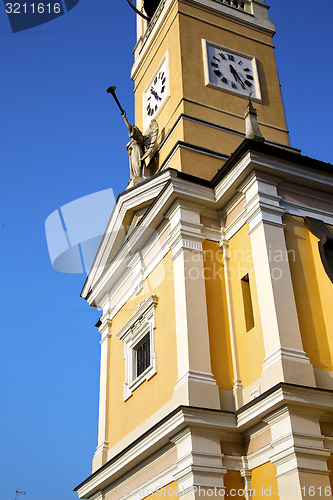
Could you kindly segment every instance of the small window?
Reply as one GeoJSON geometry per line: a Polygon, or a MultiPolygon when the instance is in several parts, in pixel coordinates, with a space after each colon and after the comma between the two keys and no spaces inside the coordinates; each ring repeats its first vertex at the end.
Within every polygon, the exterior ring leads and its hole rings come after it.
{"type": "Polygon", "coordinates": [[[136,358],[136,364],[135,362],[136,370],[136,377],[140,376],[144,372],[149,368],[150,364],[150,337],[148,333],[134,349],[136,358]]]}
{"type": "Polygon", "coordinates": [[[250,285],[249,276],[247,273],[242,279],[241,281],[243,300],[244,311],[245,319],[246,331],[247,331],[251,330],[254,326],[255,325],[254,320],[253,307],[252,302],[250,285]]]}
{"type": "Polygon", "coordinates": [[[153,295],[145,302],[139,304],[137,309],[132,317],[124,327],[118,332],[117,337],[124,342],[125,373],[124,390],[124,399],[125,401],[132,396],[134,390],[145,381],[149,380],[157,373],[156,362],[155,344],[154,340],[155,334],[155,310],[159,298],[153,295]]]}

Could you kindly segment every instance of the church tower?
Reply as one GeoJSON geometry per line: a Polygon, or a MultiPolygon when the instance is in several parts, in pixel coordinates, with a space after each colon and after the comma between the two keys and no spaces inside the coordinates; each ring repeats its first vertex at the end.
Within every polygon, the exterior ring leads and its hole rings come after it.
{"type": "Polygon", "coordinates": [[[274,24],[269,20],[267,4],[262,0],[137,0],[137,10],[150,20],[137,16],[137,35],[132,72],[135,89],[135,126],[146,137],[155,119],[158,126],[156,142],[145,158],[147,176],[120,194],[81,294],[90,305],[104,310],[97,325],[101,335],[100,397],[98,439],[92,474],[76,488],[79,498],[94,500],[136,499],[163,496],[196,500],[203,497],[264,498],[332,498],[333,466],[333,310],[333,166],[301,155],[300,151],[290,147],[273,48],[274,24]]]}
{"type": "MultiPolygon", "coordinates": [[[[152,166],[155,170],[171,168],[210,180],[244,138],[244,113],[249,95],[256,105],[260,118],[260,127],[267,140],[285,145],[289,144],[272,39],[275,32],[274,24],[268,19],[268,7],[263,0],[246,1],[236,0],[197,0],[188,2],[161,2],[148,26],[146,21],[138,16],[137,43],[134,51],[135,61],[131,72],[135,87],[135,107],[136,123],[142,130],[146,129],[153,117],[157,119],[161,133],[158,154],[152,166]]],[[[142,8],[142,1],[137,7],[142,8]]]]}

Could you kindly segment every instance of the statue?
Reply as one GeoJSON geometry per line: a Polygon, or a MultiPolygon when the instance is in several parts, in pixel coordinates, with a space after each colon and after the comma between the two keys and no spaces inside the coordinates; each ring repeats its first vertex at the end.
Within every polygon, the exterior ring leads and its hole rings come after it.
{"type": "Polygon", "coordinates": [[[129,132],[129,136],[131,140],[127,143],[126,147],[130,165],[130,182],[132,186],[143,180],[147,177],[145,164],[144,160],[149,156],[156,142],[158,134],[158,126],[156,121],[152,120],[150,124],[148,135],[143,135],[140,129],[135,125],[131,125],[128,120],[125,111],[121,106],[115,92],[116,87],[108,87],[107,92],[112,94],[121,112],[129,132]]]}

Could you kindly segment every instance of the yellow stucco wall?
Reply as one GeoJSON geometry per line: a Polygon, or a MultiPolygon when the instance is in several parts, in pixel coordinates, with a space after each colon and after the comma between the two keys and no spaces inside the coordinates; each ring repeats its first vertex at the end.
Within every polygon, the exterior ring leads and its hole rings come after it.
{"type": "Polygon", "coordinates": [[[252,488],[255,492],[255,499],[265,499],[269,498],[273,500],[278,500],[279,498],[277,494],[278,489],[278,485],[276,477],[276,467],[270,462],[268,462],[252,470],[252,479],[251,483],[252,488]]]}
{"type": "Polygon", "coordinates": [[[244,485],[241,475],[239,471],[233,471],[229,470],[225,475],[223,479],[224,479],[225,493],[225,498],[243,499],[246,497],[241,493],[243,493],[244,485]]]}
{"type": "Polygon", "coordinates": [[[234,376],[233,375],[228,316],[227,303],[224,280],[224,270],[222,262],[222,252],[218,243],[211,241],[204,241],[203,248],[205,252],[204,258],[206,294],[211,360],[212,372],[220,389],[228,390],[232,390],[234,376]]]}
{"type": "Polygon", "coordinates": [[[326,274],[321,261],[318,246],[318,239],[306,228],[303,218],[288,215],[284,216],[286,241],[288,252],[292,279],[300,327],[304,349],[314,367],[329,371],[333,371],[333,339],[331,333],[333,329],[333,310],[332,306],[333,294],[333,285],[326,274]]]}
{"type": "Polygon", "coordinates": [[[177,379],[177,355],[174,304],[174,289],[171,256],[171,252],[157,266],[146,281],[144,294],[146,299],[153,294],[160,297],[156,310],[155,348],[157,363],[157,374],[148,381],[144,381],[141,385],[134,390],[133,394],[127,401],[123,401],[123,391],[125,376],[124,345],[122,341],[117,338],[116,334],[129,320],[135,312],[138,302],[143,301],[143,294],[135,295],[126,303],[113,319],[112,326],[110,365],[110,387],[108,397],[108,421],[107,438],[110,448],[159,409],[172,398],[173,389],[177,379]]]}
{"type": "Polygon", "coordinates": [[[257,292],[250,240],[248,233],[249,229],[248,225],[244,225],[230,240],[229,245],[229,249],[232,291],[235,319],[235,324],[239,357],[240,373],[243,385],[245,387],[260,378],[263,361],[265,356],[262,330],[257,292]],[[242,277],[249,274],[254,320],[254,326],[251,330],[246,331],[245,315],[242,288],[242,277]]]}
{"type": "MultiPolygon", "coordinates": [[[[180,32],[184,96],[189,99],[201,102],[214,108],[219,108],[235,115],[243,116],[247,103],[247,99],[226,92],[213,89],[205,86],[203,70],[202,39],[206,40],[257,58],[259,77],[261,83],[262,103],[256,103],[260,121],[286,130],[286,125],[274,52],[272,40],[269,35],[261,33],[247,26],[242,25],[191,6],[182,4],[180,8],[181,12],[180,19],[180,32]]],[[[270,140],[276,140],[276,131],[267,129],[270,140]]],[[[222,125],[230,126],[228,116],[224,114],[222,125]]],[[[245,131],[245,125],[239,123],[237,129],[245,131]]],[[[288,141],[286,133],[283,141],[288,141]]]]}

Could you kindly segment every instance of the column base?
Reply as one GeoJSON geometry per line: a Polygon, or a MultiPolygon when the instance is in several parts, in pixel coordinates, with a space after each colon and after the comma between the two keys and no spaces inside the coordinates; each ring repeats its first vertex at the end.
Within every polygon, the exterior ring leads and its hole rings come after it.
{"type": "Polygon", "coordinates": [[[191,406],[216,409],[221,409],[219,389],[212,374],[190,370],[177,380],[174,390],[174,398],[181,404],[185,404],[191,406]]]}
{"type": "Polygon", "coordinates": [[[263,392],[278,383],[283,382],[307,386],[312,387],[316,387],[314,372],[312,365],[303,351],[286,348],[281,347],[269,355],[264,361],[262,375],[262,380],[261,387],[263,392]]]}
{"type": "Polygon", "coordinates": [[[102,442],[96,449],[93,459],[92,467],[92,471],[94,472],[104,465],[107,462],[108,458],[109,443],[107,442],[102,442]]]}

